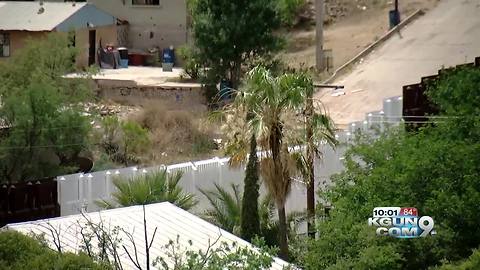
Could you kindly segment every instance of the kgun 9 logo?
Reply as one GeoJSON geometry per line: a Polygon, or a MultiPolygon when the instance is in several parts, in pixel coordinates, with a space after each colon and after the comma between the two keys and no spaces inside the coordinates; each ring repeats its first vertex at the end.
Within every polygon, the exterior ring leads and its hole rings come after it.
{"type": "Polygon", "coordinates": [[[435,235],[436,231],[433,229],[434,225],[433,219],[429,216],[418,217],[418,209],[411,207],[404,208],[396,207],[376,207],[373,211],[373,216],[368,219],[369,226],[374,226],[378,227],[376,230],[376,234],[380,236],[391,236],[397,238],[412,238],[425,237],[429,235],[435,235]]]}

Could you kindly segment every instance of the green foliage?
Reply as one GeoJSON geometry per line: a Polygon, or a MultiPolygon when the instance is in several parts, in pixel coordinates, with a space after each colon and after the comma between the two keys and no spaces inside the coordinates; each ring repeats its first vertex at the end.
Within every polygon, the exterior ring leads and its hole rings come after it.
{"type": "Polygon", "coordinates": [[[435,104],[439,105],[440,109],[447,115],[477,116],[480,115],[480,108],[476,105],[480,104],[480,99],[478,92],[480,89],[480,69],[468,67],[469,68],[460,68],[443,73],[438,81],[430,87],[428,94],[430,98],[435,104]]]}
{"type": "Polygon", "coordinates": [[[60,76],[74,69],[71,57],[75,56],[75,50],[67,46],[67,39],[61,35],[49,35],[47,39],[35,43],[31,42],[0,70],[0,79],[2,83],[0,87],[0,121],[2,126],[6,127],[0,136],[0,177],[3,181],[14,182],[41,178],[71,172],[75,165],[75,160],[81,152],[89,149],[89,140],[88,136],[90,129],[89,119],[81,114],[82,109],[77,104],[88,96],[88,81],[84,79],[65,79],[60,76]]]}
{"type": "Polygon", "coordinates": [[[295,24],[295,20],[300,11],[304,9],[306,4],[306,0],[278,0],[277,5],[277,9],[283,25],[290,26],[290,27],[294,25],[295,24]]]}
{"type": "Polygon", "coordinates": [[[94,270],[97,269],[112,269],[105,265],[101,265],[96,263],[87,256],[83,254],[61,253],[57,253],[38,241],[30,237],[14,231],[2,231],[0,234],[0,265],[2,269],[16,270],[17,269],[36,269],[40,270],[55,269],[63,270],[90,269],[94,270]]]}
{"type": "MultiPolygon", "coordinates": [[[[66,79],[62,77],[64,75],[75,70],[75,62],[71,59],[75,59],[78,54],[78,50],[76,48],[69,46],[69,41],[67,36],[61,33],[51,33],[45,39],[39,40],[31,40],[27,42],[26,46],[22,49],[6,63],[0,71],[0,77],[2,80],[2,85],[0,85],[0,95],[3,97],[17,94],[39,79],[42,78],[52,84],[58,92],[60,98],[70,101],[81,101],[90,96],[89,87],[84,78],[77,79],[66,79]]],[[[90,74],[86,73],[85,78],[88,78],[90,74]]]]}
{"type": "Polygon", "coordinates": [[[148,130],[142,127],[136,122],[129,120],[121,121],[115,116],[109,116],[102,119],[102,133],[98,135],[101,141],[100,145],[104,153],[108,155],[113,162],[118,162],[128,166],[139,162],[139,156],[147,152],[151,144],[148,130]]]}
{"type": "Polygon", "coordinates": [[[122,123],[121,128],[123,136],[122,137],[121,144],[123,151],[123,156],[124,164],[128,166],[130,160],[135,160],[135,157],[146,151],[150,145],[150,141],[148,131],[140,126],[138,123],[131,121],[126,121],[122,123]]]}
{"type": "Polygon", "coordinates": [[[191,45],[185,45],[181,47],[180,47],[178,51],[179,58],[180,57],[183,61],[183,67],[184,71],[191,79],[196,80],[200,77],[200,73],[202,68],[201,59],[198,51],[197,48],[191,45]]]}
{"type": "Polygon", "coordinates": [[[237,185],[231,184],[232,194],[218,184],[214,183],[215,189],[210,191],[200,190],[200,191],[207,199],[212,207],[212,209],[205,211],[204,215],[206,219],[213,223],[230,232],[238,234],[240,230],[239,225],[240,225],[242,194],[237,185]]]}
{"type": "Polygon", "coordinates": [[[223,78],[229,78],[232,82],[233,88],[237,88],[242,73],[241,66],[246,60],[273,52],[279,49],[279,40],[272,32],[279,27],[279,22],[275,8],[275,0],[244,0],[240,1],[218,0],[197,0],[189,2],[192,15],[192,31],[201,62],[215,72],[210,77],[217,82],[223,78]]]}
{"type": "Polygon", "coordinates": [[[471,256],[467,259],[459,263],[451,264],[445,264],[438,268],[440,270],[473,270],[480,269],[480,252],[479,250],[475,250],[471,256]]]}
{"type": "Polygon", "coordinates": [[[89,133],[91,129],[88,118],[82,115],[78,101],[84,101],[89,95],[89,85],[88,77],[80,79],[66,79],[62,77],[66,73],[74,70],[75,49],[68,46],[68,40],[64,34],[50,34],[46,39],[28,43],[26,47],[4,64],[0,71],[0,120],[0,125],[6,127],[0,135],[0,177],[1,181],[15,182],[36,179],[71,172],[76,168],[75,160],[83,152],[89,149],[89,133]]]}
{"type": "Polygon", "coordinates": [[[449,119],[450,127],[456,132],[449,132],[453,139],[462,139],[475,142],[480,136],[479,128],[480,122],[480,105],[480,97],[478,94],[480,90],[480,69],[476,68],[458,68],[452,71],[445,72],[441,75],[441,79],[432,85],[427,93],[429,97],[439,108],[445,114],[454,117],[462,117],[464,121],[458,121],[455,119],[449,119]]]}
{"type": "MultiPolygon", "coordinates": [[[[477,248],[480,243],[480,233],[478,229],[480,217],[477,213],[480,202],[480,154],[480,128],[478,114],[476,115],[480,102],[470,91],[480,88],[480,72],[466,69],[457,71],[444,76],[429,90],[429,94],[441,110],[442,120],[413,134],[397,131],[387,133],[376,139],[361,137],[346,155],[346,170],[333,178],[335,186],[320,194],[333,205],[330,219],[319,226],[320,239],[309,242],[307,255],[298,263],[308,269],[340,268],[367,269],[425,269],[438,265],[443,261],[457,261],[470,256],[472,248],[477,248]],[[437,235],[413,240],[405,239],[385,238],[374,236],[374,229],[366,226],[366,221],[375,206],[415,206],[421,215],[429,215],[434,219],[437,235]]],[[[471,263],[475,263],[474,255],[471,263]]]]}
{"type": "MultiPolygon", "coordinates": [[[[251,136],[255,136],[260,150],[264,152],[264,156],[260,162],[260,174],[267,189],[276,204],[279,220],[279,241],[282,258],[288,258],[287,220],[285,210],[286,199],[290,191],[292,180],[302,169],[298,164],[297,154],[288,147],[301,145],[305,143],[305,126],[298,123],[305,123],[305,117],[303,113],[307,101],[313,92],[313,83],[311,77],[305,73],[291,73],[275,76],[270,71],[263,67],[256,67],[249,72],[245,87],[238,93],[233,103],[226,108],[226,123],[223,127],[224,134],[228,135],[225,150],[226,154],[231,156],[231,163],[242,163],[245,159],[251,136]]],[[[334,143],[333,129],[329,116],[319,113],[314,113],[313,133],[317,139],[325,139],[329,142],[334,143]]]]}
{"type": "Polygon", "coordinates": [[[117,190],[113,195],[115,202],[103,201],[96,202],[101,206],[107,208],[113,208],[118,204],[122,206],[142,205],[161,202],[169,202],[183,209],[187,210],[195,206],[197,202],[194,197],[194,195],[184,192],[178,184],[182,176],[181,172],[170,174],[165,170],[160,170],[155,172],[139,174],[130,179],[122,178],[116,178],[113,182],[117,190]]]}
{"type": "MultiPolygon", "coordinates": [[[[179,243],[179,236],[175,241],[171,240],[164,248],[166,251],[164,256],[157,258],[154,264],[158,269],[167,270],[221,270],[225,269],[236,270],[248,270],[269,269],[273,262],[273,255],[277,250],[274,248],[268,248],[262,240],[255,239],[254,244],[260,248],[256,249],[245,246],[240,246],[234,242],[232,243],[218,242],[210,243],[207,251],[198,251],[187,248],[183,248],[179,243]],[[169,266],[166,261],[174,262],[174,266],[169,266]]],[[[194,244],[189,240],[190,246],[194,244]]]]}
{"type": "MultiPolygon", "coordinates": [[[[237,185],[233,184],[231,186],[231,192],[217,184],[215,184],[215,189],[207,191],[201,189],[201,192],[208,200],[212,208],[204,212],[205,218],[223,229],[235,234],[241,236],[242,205],[243,205],[242,193],[237,185]]],[[[277,235],[278,231],[278,222],[274,219],[275,207],[271,196],[265,196],[260,202],[258,206],[259,226],[259,230],[256,236],[261,236],[269,246],[274,246],[278,245],[277,235]]]]}
{"type": "Polygon", "coordinates": [[[250,145],[250,153],[245,173],[244,184],[244,190],[242,202],[241,221],[241,237],[249,242],[256,235],[260,235],[260,222],[258,210],[259,188],[259,169],[257,153],[256,137],[252,135],[250,145]]]}

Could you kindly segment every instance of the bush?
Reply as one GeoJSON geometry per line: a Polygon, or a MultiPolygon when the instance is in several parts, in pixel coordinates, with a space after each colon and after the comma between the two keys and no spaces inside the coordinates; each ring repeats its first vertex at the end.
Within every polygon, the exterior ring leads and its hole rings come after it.
{"type": "Polygon", "coordinates": [[[39,242],[34,240],[34,239],[20,233],[13,231],[5,231],[0,233],[0,265],[5,266],[11,266],[16,264],[20,262],[25,262],[29,260],[33,257],[39,256],[45,252],[45,248],[39,242]]]}
{"type": "Polygon", "coordinates": [[[114,208],[119,205],[125,207],[125,206],[140,205],[163,202],[169,202],[183,209],[188,210],[196,205],[197,201],[195,200],[194,195],[183,191],[182,187],[178,185],[183,173],[179,172],[170,175],[165,169],[148,173],[142,173],[130,178],[115,178],[113,182],[117,191],[112,194],[116,202],[111,202],[103,200],[97,202],[98,205],[104,208],[114,208]]]}
{"type": "Polygon", "coordinates": [[[473,270],[480,269],[480,250],[475,250],[471,256],[466,260],[462,262],[454,264],[446,264],[439,268],[437,269],[442,270],[473,270]]]}
{"type": "Polygon", "coordinates": [[[299,13],[303,10],[306,5],[306,0],[279,0],[278,2],[277,9],[281,20],[283,25],[290,26],[290,27],[296,24],[296,18],[299,13]]]}
{"type": "Polygon", "coordinates": [[[38,240],[15,231],[4,231],[0,233],[0,263],[1,269],[5,269],[18,270],[22,269],[49,270],[53,269],[64,270],[90,269],[94,270],[107,269],[111,269],[110,266],[97,264],[89,257],[84,254],[60,253],[54,251],[38,240]]]}
{"type": "MultiPolygon", "coordinates": [[[[480,129],[478,89],[480,88],[480,71],[469,69],[459,69],[443,75],[429,90],[428,94],[440,110],[441,121],[434,118],[434,125],[424,127],[414,133],[407,133],[402,130],[382,135],[378,138],[361,137],[345,156],[345,171],[335,176],[332,187],[320,195],[333,206],[330,219],[318,225],[320,238],[310,243],[306,257],[300,262],[311,269],[324,269],[333,266],[354,265],[353,269],[426,269],[440,265],[444,260],[459,261],[471,255],[471,250],[479,247],[480,241],[478,206],[480,202],[480,154],[480,129]],[[366,225],[367,218],[371,216],[372,208],[382,205],[416,207],[421,215],[429,215],[435,220],[436,235],[412,240],[394,240],[389,237],[375,237],[373,229],[366,225]],[[374,247],[382,247],[386,252],[382,254],[374,247]]],[[[479,255],[475,254],[461,266],[445,266],[445,269],[478,269],[479,255]]]]}
{"type": "Polygon", "coordinates": [[[190,45],[185,45],[179,48],[178,53],[179,57],[183,60],[183,65],[184,71],[191,79],[196,80],[198,79],[200,75],[200,71],[202,67],[198,52],[196,48],[190,45]]]}
{"type": "Polygon", "coordinates": [[[137,116],[136,121],[143,127],[147,129],[151,132],[151,138],[152,142],[155,147],[154,152],[160,153],[160,156],[155,156],[156,160],[164,163],[173,161],[178,162],[178,158],[196,158],[209,155],[215,147],[212,137],[210,126],[200,124],[200,117],[191,112],[173,109],[163,103],[155,102],[146,105],[141,113],[137,116]],[[177,160],[171,160],[175,157],[177,160]]]}
{"type": "MultiPolygon", "coordinates": [[[[144,128],[136,122],[131,120],[120,121],[117,117],[113,116],[104,118],[102,125],[103,127],[101,137],[101,142],[100,144],[104,154],[108,155],[112,161],[121,163],[126,166],[138,163],[150,147],[151,143],[148,130],[144,128]]],[[[104,159],[102,162],[107,163],[104,159]]]]}

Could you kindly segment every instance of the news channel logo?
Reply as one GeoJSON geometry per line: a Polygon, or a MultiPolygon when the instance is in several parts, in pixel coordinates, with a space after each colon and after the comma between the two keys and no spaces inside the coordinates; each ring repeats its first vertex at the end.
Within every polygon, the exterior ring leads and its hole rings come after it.
{"type": "Polygon", "coordinates": [[[434,235],[437,233],[434,229],[434,220],[429,216],[419,216],[417,208],[411,207],[406,207],[402,208],[398,207],[377,207],[374,208],[372,217],[368,218],[368,225],[371,226],[377,227],[376,232],[377,236],[391,236],[391,237],[407,239],[414,238],[425,237],[429,235],[434,235]]]}

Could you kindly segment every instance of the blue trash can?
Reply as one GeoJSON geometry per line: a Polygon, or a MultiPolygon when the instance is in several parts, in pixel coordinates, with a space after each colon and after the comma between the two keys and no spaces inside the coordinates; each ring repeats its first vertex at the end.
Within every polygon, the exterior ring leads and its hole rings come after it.
{"type": "Polygon", "coordinates": [[[400,22],[400,12],[397,10],[391,10],[389,11],[389,15],[390,29],[391,29],[398,25],[400,22]]]}
{"type": "Polygon", "coordinates": [[[163,48],[163,63],[167,63],[174,64],[175,62],[175,56],[174,49],[169,48],[165,48],[164,50],[163,48]]]}
{"type": "Polygon", "coordinates": [[[128,49],[124,47],[120,47],[116,50],[118,50],[120,57],[120,66],[123,68],[128,68],[128,49]]]}

